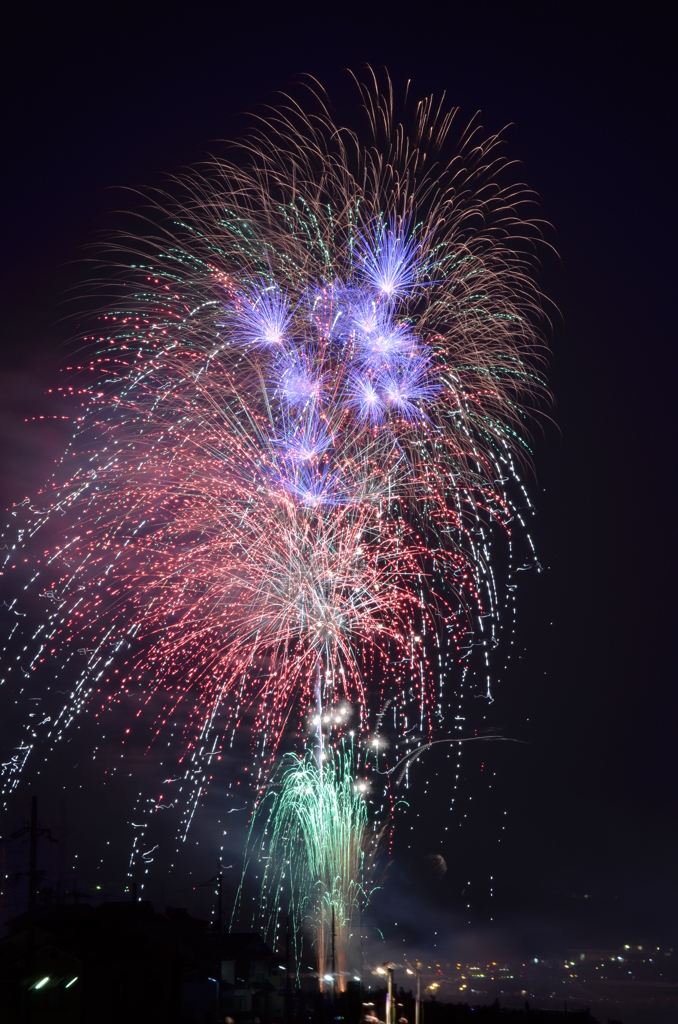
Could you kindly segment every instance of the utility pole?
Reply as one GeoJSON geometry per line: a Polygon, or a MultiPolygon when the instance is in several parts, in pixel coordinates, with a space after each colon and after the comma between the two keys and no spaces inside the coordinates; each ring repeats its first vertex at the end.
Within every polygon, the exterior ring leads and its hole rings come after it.
{"type": "MultiPolygon", "coordinates": [[[[37,797],[33,796],[31,800],[31,812],[30,823],[25,825],[20,829],[1,840],[2,843],[19,839],[28,834],[29,838],[28,902],[28,909],[32,921],[35,916],[35,912],[37,904],[37,896],[38,884],[40,876],[37,867],[37,846],[39,838],[46,837],[51,842],[58,842],[52,837],[50,829],[38,827],[37,808],[37,797]]],[[[25,872],[20,873],[25,876],[25,872]]]]}
{"type": "Polygon", "coordinates": [[[393,966],[388,965],[387,970],[387,992],[386,1003],[385,1024],[393,1024],[394,1009],[393,994],[393,966]]]}
{"type": "Polygon", "coordinates": [[[364,962],[363,932],[362,930],[363,926],[363,919],[362,906],[360,912],[360,993],[361,1003],[362,1005],[363,993],[363,984],[364,962]]]}
{"type": "Polygon", "coordinates": [[[331,934],[331,949],[332,987],[332,998],[334,1002],[335,988],[335,973],[336,969],[335,956],[335,910],[333,905],[332,909],[331,934]]]}
{"type": "Polygon", "coordinates": [[[421,973],[419,969],[417,969],[417,982],[415,1006],[415,1024],[421,1024],[421,973]]]}
{"type": "Polygon", "coordinates": [[[286,924],[285,959],[286,969],[285,998],[285,1016],[286,1024],[289,1024],[291,1017],[290,992],[290,930],[289,915],[287,915],[286,924]]]}
{"type": "Polygon", "coordinates": [[[220,937],[222,933],[222,862],[220,857],[218,861],[217,886],[217,932],[220,937]]]}
{"type": "Polygon", "coordinates": [[[201,883],[201,887],[206,887],[216,883],[217,907],[216,916],[216,920],[213,926],[213,932],[221,937],[223,930],[223,898],[222,894],[223,870],[222,859],[220,855],[217,864],[218,869],[217,874],[203,883],[201,883]]]}
{"type": "MultiPolygon", "coordinates": [[[[29,838],[28,901],[29,925],[27,933],[26,967],[30,979],[35,969],[35,939],[37,896],[39,877],[37,866],[37,847],[38,839],[45,836],[52,842],[58,841],[51,836],[51,830],[38,827],[37,810],[37,797],[33,796],[31,800],[31,812],[30,823],[6,837],[0,839],[0,843],[16,840],[28,834],[29,838]]],[[[22,1018],[25,1024],[29,1024],[31,1017],[31,1009],[29,988],[24,988],[22,1018]]]]}
{"type": "Polygon", "coordinates": [[[37,822],[37,797],[33,796],[31,800],[30,841],[29,876],[29,900],[28,905],[31,918],[34,914],[37,898],[37,833],[38,829],[37,822]]]}

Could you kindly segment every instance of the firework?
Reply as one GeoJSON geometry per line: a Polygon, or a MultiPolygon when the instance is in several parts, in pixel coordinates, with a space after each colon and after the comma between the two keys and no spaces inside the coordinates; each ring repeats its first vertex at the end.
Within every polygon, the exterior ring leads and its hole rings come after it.
{"type": "MultiPolygon", "coordinates": [[[[530,462],[524,424],[544,395],[541,297],[535,283],[533,249],[541,234],[524,187],[498,184],[507,167],[496,137],[484,138],[472,123],[454,137],[455,111],[422,101],[400,123],[374,80],[358,86],[370,126],[364,137],[334,124],[318,86],[307,110],[288,100],[269,113],[227,159],[216,159],[151,196],[140,230],[111,243],[106,276],[118,296],[84,339],[89,356],[79,366],[83,407],[78,430],[55,478],[35,504],[24,509],[19,541],[12,535],[4,573],[21,572],[16,543],[37,553],[25,585],[51,610],[28,640],[11,621],[18,656],[7,661],[6,679],[19,674],[27,693],[32,679],[69,680],[69,698],[29,726],[23,745],[3,766],[9,790],[40,735],[54,744],[84,707],[99,718],[120,699],[136,700],[151,716],[151,737],[169,729],[183,766],[184,833],[210,777],[210,765],[247,712],[254,713],[255,778],[263,785],[285,729],[299,734],[311,708],[332,708],[345,699],[357,708],[356,732],[365,739],[388,705],[405,747],[444,721],[444,680],[475,643],[481,652],[489,698],[489,656],[505,604],[494,575],[492,547],[501,539],[510,559],[523,467],[530,462]]],[[[13,597],[9,616],[21,613],[13,597]]]]}
{"type": "Polygon", "coordinates": [[[301,962],[304,934],[308,937],[315,952],[321,984],[331,976],[333,989],[345,990],[350,945],[356,926],[373,890],[372,878],[377,837],[369,826],[365,794],[368,782],[357,775],[353,746],[341,744],[305,752],[304,756],[286,755],[272,777],[265,797],[257,807],[252,824],[244,869],[254,858],[264,864],[258,915],[263,931],[276,939],[285,900],[292,925],[297,966],[301,962]]]}

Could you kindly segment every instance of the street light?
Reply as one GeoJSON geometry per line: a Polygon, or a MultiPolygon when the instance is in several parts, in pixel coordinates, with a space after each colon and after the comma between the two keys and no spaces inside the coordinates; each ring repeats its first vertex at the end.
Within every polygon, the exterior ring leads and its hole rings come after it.
{"type": "Polygon", "coordinates": [[[420,966],[418,961],[416,961],[417,965],[417,970],[415,971],[410,968],[406,968],[406,973],[411,976],[417,975],[417,985],[415,1001],[415,1024],[420,1024],[420,1020],[421,1014],[420,1010],[421,1004],[421,973],[419,968],[420,966]]]}
{"type": "Polygon", "coordinates": [[[394,1024],[395,1008],[393,1000],[393,969],[395,965],[387,961],[381,969],[377,968],[378,973],[383,974],[385,973],[387,977],[387,992],[386,1001],[385,1024],[394,1024]]]}
{"type": "Polygon", "coordinates": [[[417,985],[415,1005],[415,1024],[421,1024],[421,973],[419,969],[417,969],[417,985]]]}

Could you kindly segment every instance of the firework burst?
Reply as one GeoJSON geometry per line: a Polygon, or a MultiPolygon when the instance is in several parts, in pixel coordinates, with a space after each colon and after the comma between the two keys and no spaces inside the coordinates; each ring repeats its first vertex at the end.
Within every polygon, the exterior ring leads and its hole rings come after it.
{"type": "Polygon", "coordinates": [[[258,913],[259,924],[275,943],[286,900],[295,946],[295,963],[301,963],[305,935],[315,951],[321,985],[331,976],[332,986],[344,991],[351,943],[362,912],[372,895],[377,835],[369,825],[365,798],[366,781],[357,775],[357,766],[352,745],[319,746],[301,756],[286,754],[271,779],[264,799],[257,805],[250,832],[244,870],[253,859],[264,864],[258,913]]]}
{"type": "Polygon", "coordinates": [[[69,699],[28,727],[25,741],[3,766],[9,791],[41,733],[53,744],[84,707],[98,715],[130,693],[153,708],[152,736],[179,721],[185,789],[184,834],[209,778],[209,765],[248,709],[254,709],[256,777],[263,784],[285,729],[298,734],[310,708],[349,700],[358,708],[357,734],[366,736],[389,701],[403,731],[430,738],[443,712],[443,683],[480,623],[489,697],[488,659],[504,604],[493,572],[493,547],[501,538],[510,555],[522,470],[529,461],[525,421],[545,396],[542,304],[534,274],[539,225],[530,215],[532,195],[521,186],[499,184],[508,167],[497,136],[485,138],[473,123],[454,136],[456,112],[423,100],[397,121],[391,99],[370,79],[359,87],[368,130],[358,133],[334,124],[319,86],[305,108],[289,99],[267,113],[228,159],[215,159],[152,196],[140,230],[110,243],[106,277],[117,295],[85,341],[83,411],[75,437],[51,485],[23,513],[19,539],[10,534],[4,575],[15,589],[17,543],[31,552],[28,592],[39,593],[50,610],[31,637],[22,636],[16,597],[9,600],[11,643],[19,646],[4,675],[22,680],[69,679],[69,699]]]}

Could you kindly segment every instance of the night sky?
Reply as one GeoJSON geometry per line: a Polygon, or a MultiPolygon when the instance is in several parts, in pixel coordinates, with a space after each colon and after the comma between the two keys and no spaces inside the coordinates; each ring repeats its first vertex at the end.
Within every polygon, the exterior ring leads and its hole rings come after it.
{"type": "MultiPolygon", "coordinates": [[[[60,320],[85,277],[82,257],[113,211],[129,203],[119,188],[153,184],[242,131],[242,116],[308,71],[345,100],[349,86],[342,69],[386,65],[398,89],[411,77],[416,93],[442,92],[469,117],[479,108],[488,132],[507,126],[509,153],[524,164],[524,178],[539,194],[562,261],[546,261],[542,286],[561,311],[554,319],[552,372],[555,423],[536,438],[536,479],[529,485],[539,513],[531,529],[545,573],[525,579],[520,592],[514,666],[497,684],[491,724],[524,743],[495,745],[465,759],[467,819],[442,843],[435,803],[426,798],[412,851],[399,848],[375,912],[382,923],[397,919],[423,947],[446,931],[494,950],[534,951],[634,941],[678,942],[676,767],[675,558],[676,25],[666,5],[513,3],[497,4],[238,5],[222,3],[119,5],[17,5],[2,30],[2,206],[0,294],[0,471],[3,508],[39,488],[71,432],[60,420],[32,420],[62,412],[46,394],[66,359],[72,327],[60,320]],[[425,870],[425,854],[442,851],[449,869],[440,881],[425,870]],[[496,781],[489,796],[486,781],[490,768],[496,781]]],[[[35,780],[44,819],[61,839],[59,852],[50,852],[51,870],[70,882],[77,853],[77,885],[122,893],[130,838],[125,829],[136,780],[107,800],[98,777],[82,769],[93,743],[83,718],[79,737],[82,759],[56,754],[47,779],[35,780]],[[103,875],[96,875],[107,841],[117,849],[103,875]]],[[[190,887],[214,874],[220,830],[235,889],[242,830],[225,819],[217,786],[199,816],[177,872],[177,894],[156,879],[149,895],[208,914],[213,890],[190,887]]],[[[13,829],[27,815],[28,781],[1,830],[13,829]]],[[[431,755],[419,771],[444,778],[446,755],[431,755]]],[[[243,770],[235,762],[224,766],[219,786],[243,770]]],[[[148,769],[139,753],[139,778],[148,769]]]]}

